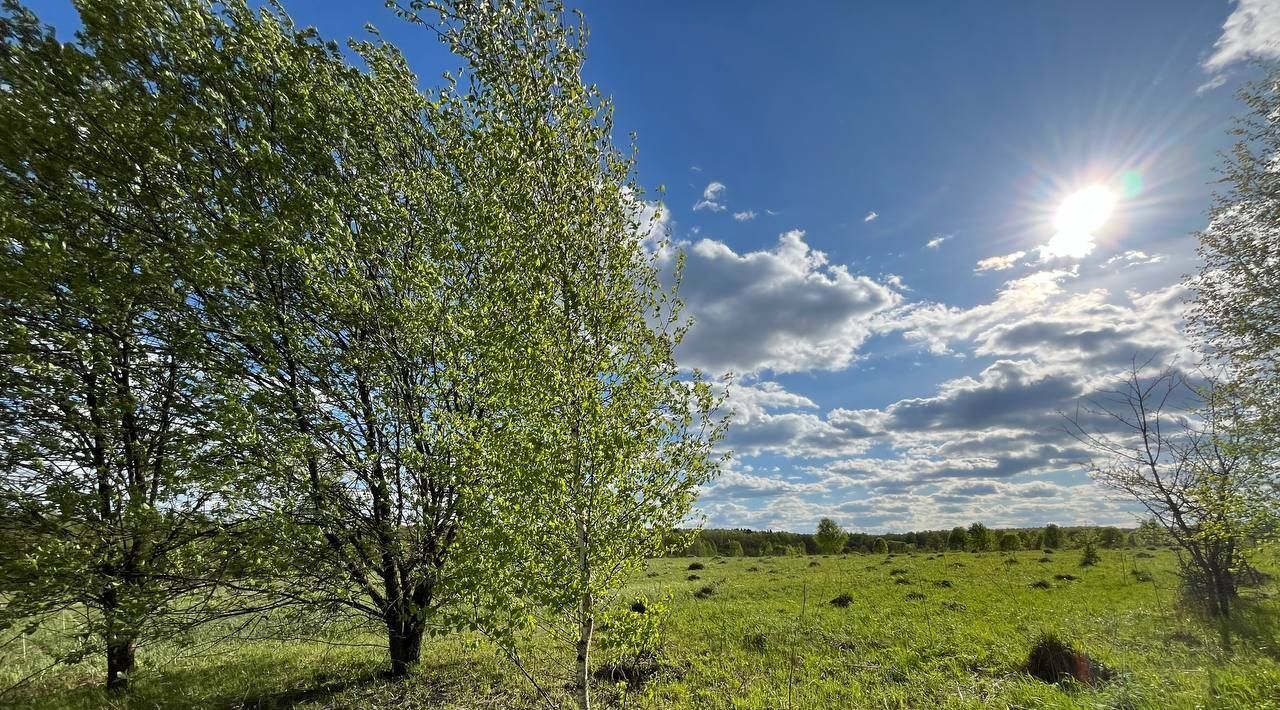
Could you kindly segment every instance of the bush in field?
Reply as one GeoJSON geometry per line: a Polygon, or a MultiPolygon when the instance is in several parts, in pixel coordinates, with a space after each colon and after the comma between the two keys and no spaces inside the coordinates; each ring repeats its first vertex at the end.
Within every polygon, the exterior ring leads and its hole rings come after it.
{"type": "Polygon", "coordinates": [[[704,570],[706,566],[700,562],[694,562],[687,565],[687,570],[691,571],[704,570]]]}
{"type": "Polygon", "coordinates": [[[821,518],[814,539],[819,551],[825,554],[837,554],[844,548],[849,536],[843,529],[830,518],[821,518]]]}
{"type": "Polygon", "coordinates": [[[673,596],[669,592],[659,599],[651,600],[643,596],[633,602],[629,608],[607,612],[602,619],[599,646],[605,657],[605,662],[602,668],[596,672],[596,677],[606,677],[614,681],[624,680],[634,685],[657,670],[662,639],[662,632],[668,617],[673,596]]]}
{"type": "Polygon", "coordinates": [[[847,608],[853,603],[854,599],[849,593],[845,592],[838,595],[830,601],[831,605],[838,608],[847,608]]]}
{"type": "Polygon", "coordinates": [[[878,554],[886,554],[889,552],[887,542],[882,538],[877,538],[873,544],[873,553],[878,554]]]}
{"type": "Polygon", "coordinates": [[[1101,561],[1101,557],[1096,548],[1096,546],[1092,539],[1087,539],[1084,543],[1080,562],[1080,566],[1085,567],[1096,565],[1101,561]]]}
{"type": "Polygon", "coordinates": [[[1011,532],[1007,532],[1001,537],[999,546],[1001,551],[1010,552],[1022,549],[1022,540],[1018,534],[1011,532]]]}
{"type": "Polygon", "coordinates": [[[1045,548],[1055,549],[1062,547],[1063,541],[1061,528],[1055,524],[1052,523],[1045,526],[1042,532],[1042,543],[1045,548]]]}
{"type": "Polygon", "coordinates": [[[993,547],[992,535],[991,531],[981,522],[975,522],[969,528],[967,532],[967,543],[969,551],[980,552],[989,550],[993,547]]]}

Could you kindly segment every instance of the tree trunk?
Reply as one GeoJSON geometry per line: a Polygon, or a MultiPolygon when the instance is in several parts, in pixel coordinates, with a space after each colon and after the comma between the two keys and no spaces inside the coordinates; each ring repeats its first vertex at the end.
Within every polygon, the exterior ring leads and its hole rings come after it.
{"type": "Polygon", "coordinates": [[[593,604],[593,596],[589,590],[584,592],[580,602],[579,629],[579,636],[576,646],[577,654],[575,679],[578,705],[581,710],[590,710],[590,651],[594,627],[593,604]]]}
{"type": "Polygon", "coordinates": [[[408,674],[412,666],[416,665],[420,659],[425,626],[422,622],[411,615],[397,613],[388,617],[387,622],[389,638],[389,653],[391,661],[391,674],[396,677],[402,677],[408,674]]]}
{"type": "Polygon", "coordinates": [[[1218,614],[1224,618],[1229,616],[1233,598],[1236,596],[1235,582],[1231,572],[1228,568],[1227,570],[1215,570],[1213,577],[1215,600],[1218,614]]]}
{"type": "Polygon", "coordinates": [[[108,639],[106,649],[107,671],[107,689],[114,691],[123,691],[127,689],[129,684],[129,675],[135,665],[135,639],[131,636],[115,636],[108,639]]]}

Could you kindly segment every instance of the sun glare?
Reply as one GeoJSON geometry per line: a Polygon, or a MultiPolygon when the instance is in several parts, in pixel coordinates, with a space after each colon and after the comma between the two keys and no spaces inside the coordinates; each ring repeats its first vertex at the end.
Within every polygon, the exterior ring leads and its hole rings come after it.
{"type": "Polygon", "coordinates": [[[1057,232],[1043,249],[1047,256],[1082,258],[1094,249],[1094,232],[1103,226],[1113,209],[1117,199],[1115,193],[1105,187],[1096,185],[1084,189],[1069,196],[1063,201],[1056,214],[1055,224],[1057,232]]]}

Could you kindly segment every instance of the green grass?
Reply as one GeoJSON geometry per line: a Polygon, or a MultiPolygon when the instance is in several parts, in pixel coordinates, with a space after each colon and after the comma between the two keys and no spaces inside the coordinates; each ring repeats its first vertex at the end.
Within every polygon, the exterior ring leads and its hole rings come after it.
{"type": "MultiPolygon", "coordinates": [[[[601,699],[631,708],[1199,708],[1280,708],[1280,609],[1276,583],[1247,591],[1226,645],[1221,631],[1177,604],[1173,554],[1161,549],[1152,559],[1136,559],[1132,552],[1104,551],[1101,565],[1079,568],[1079,551],[1061,551],[1042,563],[1043,552],[883,556],[859,555],[798,558],[732,558],[705,561],[698,581],[687,581],[689,559],[653,560],[620,600],[675,591],[658,678],[624,698],[604,687],[601,699]],[[1053,632],[1117,671],[1115,679],[1097,688],[1049,686],[1020,672],[1031,644],[1042,632],[1053,632]],[[846,607],[829,604],[844,592],[853,598],[846,607]],[[693,593],[710,584],[715,594],[699,598],[693,593]],[[1151,576],[1139,582],[1134,567],[1151,576]],[[1069,574],[1080,578],[1071,582],[1054,578],[1069,574]]],[[[32,708],[368,707],[493,708],[538,707],[532,691],[501,657],[473,638],[432,640],[414,677],[405,683],[381,678],[385,652],[376,647],[339,647],[310,643],[248,642],[221,645],[196,657],[175,657],[174,647],[145,648],[127,701],[99,691],[101,667],[87,663],[48,673],[5,701],[32,708]]],[[[24,674],[24,666],[0,669],[0,685],[24,674]]],[[[32,649],[28,667],[41,661],[32,649]]],[[[373,635],[352,641],[379,643],[373,635]]],[[[1277,570],[1274,556],[1262,567],[1277,570]]]]}

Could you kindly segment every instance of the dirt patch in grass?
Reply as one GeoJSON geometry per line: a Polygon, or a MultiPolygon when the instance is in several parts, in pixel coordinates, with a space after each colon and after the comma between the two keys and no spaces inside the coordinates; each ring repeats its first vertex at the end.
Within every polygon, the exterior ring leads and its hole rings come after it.
{"type": "Polygon", "coordinates": [[[1047,683],[1061,683],[1073,680],[1087,686],[1094,686],[1111,678],[1114,674],[1110,669],[1051,634],[1045,634],[1040,637],[1031,648],[1025,668],[1026,672],[1034,677],[1047,683]]]}
{"type": "Polygon", "coordinates": [[[854,599],[849,593],[841,593],[841,594],[832,599],[829,603],[833,606],[839,608],[847,608],[853,603],[854,599]]]}

